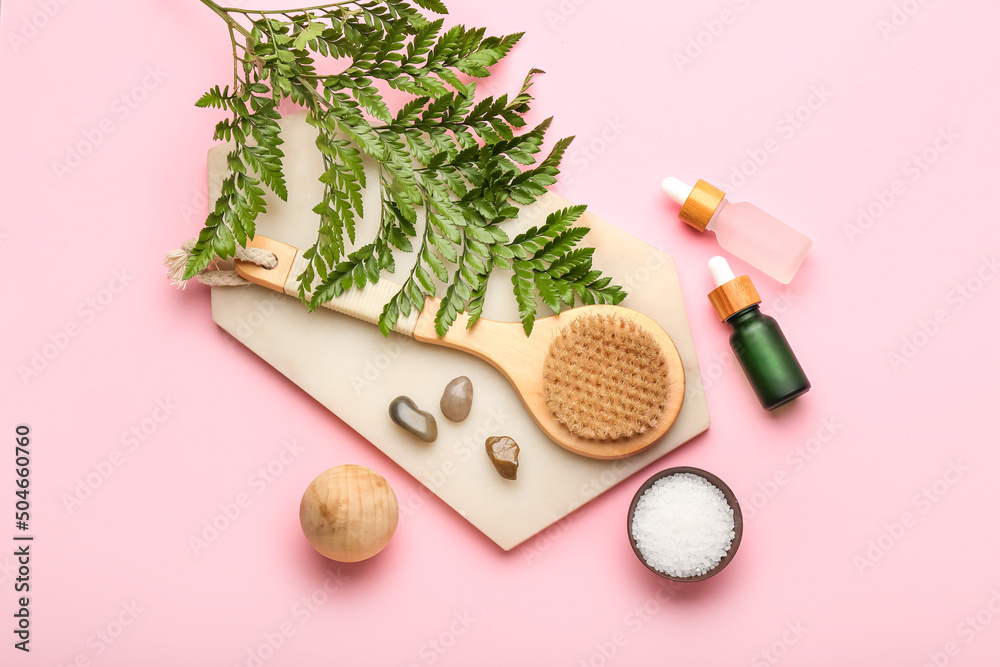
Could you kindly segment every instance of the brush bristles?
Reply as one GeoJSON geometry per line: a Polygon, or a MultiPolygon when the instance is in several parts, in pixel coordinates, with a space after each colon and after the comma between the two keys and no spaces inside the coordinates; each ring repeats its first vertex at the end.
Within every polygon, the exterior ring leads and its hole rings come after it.
{"type": "Polygon", "coordinates": [[[616,316],[590,315],[577,318],[561,330],[550,346],[544,365],[544,394],[549,407],[558,420],[578,437],[600,440],[615,440],[641,434],[654,426],[666,402],[669,388],[666,362],[658,344],[649,333],[630,320],[616,316]]]}

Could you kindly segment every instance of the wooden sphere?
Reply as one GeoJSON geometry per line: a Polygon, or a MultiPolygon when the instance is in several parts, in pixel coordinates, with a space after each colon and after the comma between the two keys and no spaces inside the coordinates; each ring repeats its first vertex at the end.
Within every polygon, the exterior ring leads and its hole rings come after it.
{"type": "Polygon", "coordinates": [[[398,520],[398,503],[393,490],[382,476],[369,468],[358,465],[342,465],[328,469],[313,480],[304,493],[300,505],[300,521],[303,532],[310,543],[319,553],[331,559],[343,562],[354,562],[364,560],[376,554],[386,546],[395,531],[398,520]]]}

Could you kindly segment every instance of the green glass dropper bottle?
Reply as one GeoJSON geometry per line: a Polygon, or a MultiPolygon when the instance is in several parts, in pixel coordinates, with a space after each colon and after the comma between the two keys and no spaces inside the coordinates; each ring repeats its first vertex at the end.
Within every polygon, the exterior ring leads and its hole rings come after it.
{"type": "Polygon", "coordinates": [[[776,321],[760,312],[761,299],[749,277],[745,275],[736,277],[723,257],[713,257],[708,264],[717,288],[707,295],[721,321],[727,322],[732,328],[730,343],[762,406],[769,411],[796,398],[809,390],[811,385],[776,321]]]}

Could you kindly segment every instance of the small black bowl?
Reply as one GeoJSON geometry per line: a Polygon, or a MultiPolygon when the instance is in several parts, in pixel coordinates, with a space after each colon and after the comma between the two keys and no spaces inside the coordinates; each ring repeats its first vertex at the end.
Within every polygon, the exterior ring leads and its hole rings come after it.
{"type": "Polygon", "coordinates": [[[738,500],[728,485],[715,475],[699,468],[681,466],[667,469],[653,475],[641,486],[635,494],[630,505],[627,517],[627,530],[630,543],[637,558],[653,573],[663,578],[677,582],[694,582],[703,580],[713,576],[727,566],[734,556],[742,539],[743,531],[743,517],[738,500]],[[652,567],[647,563],[637,545],[632,532],[632,522],[637,503],[645,491],[650,488],[660,479],[679,473],[689,473],[700,476],[710,482],[722,492],[734,514],[734,529],[735,535],[729,549],[717,566],[704,574],[690,577],[675,577],[659,571],[652,567]]]}

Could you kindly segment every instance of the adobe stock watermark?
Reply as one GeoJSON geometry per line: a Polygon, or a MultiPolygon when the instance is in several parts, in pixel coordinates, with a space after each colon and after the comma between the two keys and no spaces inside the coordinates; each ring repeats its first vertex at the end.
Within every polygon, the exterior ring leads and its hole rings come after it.
{"type": "Polygon", "coordinates": [[[31,350],[27,361],[18,364],[16,370],[25,387],[43,372],[69,347],[73,340],[81,334],[86,326],[90,324],[113,303],[122,292],[135,280],[124,268],[113,272],[111,278],[103,288],[78,303],[76,310],[76,316],[56,331],[49,333],[45,342],[31,350]]]}
{"type": "Polygon", "coordinates": [[[1000,613],[1000,590],[994,588],[989,591],[990,596],[983,605],[972,613],[968,614],[962,621],[958,623],[954,631],[954,637],[946,642],[940,648],[927,652],[927,660],[922,667],[945,667],[956,657],[961,653],[963,646],[969,645],[991,625],[1000,613]]]}
{"type": "Polygon", "coordinates": [[[910,156],[902,165],[900,177],[895,178],[884,187],[876,189],[871,200],[857,209],[855,221],[844,225],[844,231],[848,241],[852,244],[869,231],[885,216],[894,204],[909,191],[910,186],[918,182],[962,136],[949,126],[938,129],[934,139],[922,150],[910,156]]]}
{"type": "Polygon", "coordinates": [[[883,530],[876,538],[868,540],[865,550],[853,557],[853,563],[858,573],[862,576],[879,562],[918,524],[920,517],[929,513],[965,476],[971,469],[961,461],[955,460],[948,462],[948,466],[938,478],[923,487],[911,497],[910,508],[901,513],[891,521],[883,523],[883,530]]]}
{"type": "Polygon", "coordinates": [[[308,623],[351,578],[350,574],[344,572],[338,565],[336,569],[328,568],[323,582],[312,591],[292,604],[287,618],[279,623],[270,630],[261,633],[259,641],[247,649],[245,656],[235,667],[262,667],[272,659],[280,649],[284,647],[296,633],[297,627],[308,623]]]}
{"type": "Polygon", "coordinates": [[[802,638],[808,633],[808,629],[803,625],[801,620],[786,621],[785,628],[779,638],[775,639],[770,645],[760,650],[751,657],[750,663],[751,667],[769,667],[778,663],[787,656],[791,648],[797,645],[802,638]]]}
{"type": "MultiPolygon", "coordinates": [[[[485,442],[488,437],[498,435],[511,416],[502,406],[494,406],[489,409],[489,414],[473,432],[453,441],[449,449],[451,456],[441,462],[439,467],[427,474],[427,479],[421,479],[422,485],[404,502],[400,502],[398,522],[400,526],[423,507],[424,503],[452,477],[460,470],[459,462],[467,461],[474,455],[485,457],[485,442]]],[[[468,428],[463,431],[468,434],[468,428]]]]}
{"type": "Polygon", "coordinates": [[[698,385],[693,383],[691,387],[685,389],[696,395],[706,395],[710,388],[712,386],[728,374],[729,370],[735,365],[736,359],[734,354],[728,349],[714,352],[709,359],[701,363],[701,372],[702,380],[699,391],[698,385]]]}
{"type": "Polygon", "coordinates": [[[106,457],[92,464],[92,470],[86,474],[76,478],[72,493],[63,493],[60,498],[67,513],[71,514],[93,496],[97,490],[103,486],[127,460],[129,456],[139,451],[172,416],[179,407],[170,397],[156,399],[154,407],[149,414],[122,433],[119,439],[122,449],[113,449],[106,457]]]}
{"type": "Polygon", "coordinates": [[[779,116],[774,123],[772,133],[757,146],[746,150],[744,159],[731,168],[728,181],[721,182],[719,187],[727,192],[733,192],[747,184],[780,150],[822,110],[835,95],[825,84],[813,84],[808,93],[800,104],[779,116]]]}
{"type": "Polygon", "coordinates": [[[42,0],[36,4],[38,9],[23,17],[19,26],[8,33],[8,41],[14,53],[18,52],[26,45],[40,34],[71,0],[42,0]]]}
{"type": "Polygon", "coordinates": [[[0,584],[4,584],[9,580],[13,581],[16,574],[18,574],[18,564],[13,557],[7,554],[0,563],[0,584]]]}
{"type": "Polygon", "coordinates": [[[81,132],[82,138],[67,146],[62,160],[52,160],[51,167],[54,175],[59,182],[83,164],[86,159],[131,115],[165,79],[168,74],[158,65],[147,67],[139,82],[121,94],[111,103],[110,114],[105,116],[93,126],[86,128],[81,132]]]}
{"type": "Polygon", "coordinates": [[[741,504],[744,520],[751,520],[790,482],[794,475],[803,469],[829,445],[845,426],[832,417],[823,417],[814,435],[788,451],[784,458],[784,466],[777,468],[766,480],[756,482],[756,488],[741,504]]]}
{"type": "Polygon", "coordinates": [[[238,342],[245,344],[254,336],[257,330],[269,321],[276,311],[276,307],[280,302],[288,297],[282,293],[271,291],[267,291],[264,296],[253,301],[251,307],[237,318],[234,331],[230,332],[221,328],[217,328],[217,333],[221,338],[226,347],[230,350],[235,349],[238,342]]]}
{"type": "Polygon", "coordinates": [[[243,343],[253,337],[254,333],[274,315],[276,304],[285,299],[286,295],[276,292],[269,292],[265,297],[255,300],[251,309],[237,319],[235,331],[235,337],[243,343]]]}
{"type": "Polygon", "coordinates": [[[188,537],[188,544],[195,556],[199,556],[235,524],[253,504],[254,497],[262,494],[296,462],[306,448],[298,444],[295,439],[283,441],[279,453],[267,462],[259,467],[247,477],[246,485],[250,489],[241,491],[229,500],[220,503],[217,507],[217,512],[211,517],[203,521],[200,530],[188,537]]]}
{"type": "Polygon", "coordinates": [[[592,477],[580,486],[579,495],[588,499],[594,497],[632,474],[642,466],[633,456],[632,458],[617,459],[604,467],[600,473],[592,477]]]}
{"type": "Polygon", "coordinates": [[[578,135],[570,145],[563,163],[564,168],[559,181],[562,185],[570,185],[577,177],[586,171],[606,153],[610,146],[616,142],[625,132],[629,126],[619,115],[612,119],[606,119],[602,127],[596,132],[591,134],[588,138],[578,135]]]}
{"type": "MultiPolygon", "coordinates": [[[[112,647],[139,618],[146,611],[134,600],[128,600],[123,602],[110,620],[105,623],[88,637],[85,643],[85,649],[76,653],[71,662],[65,663],[65,667],[91,667],[93,658],[100,657],[112,647]]],[[[64,667],[62,662],[59,667],[64,667]]]]}
{"type": "Polygon", "coordinates": [[[529,564],[540,558],[547,552],[565,535],[568,528],[576,522],[578,513],[573,511],[531,538],[528,544],[519,547],[523,558],[529,564]]]}
{"type": "Polygon", "coordinates": [[[621,277],[619,282],[625,291],[631,293],[651,280],[654,276],[658,276],[661,269],[670,262],[666,254],[654,249],[649,252],[645,261],[640,264],[627,275],[621,277]]]}
{"type": "Polygon", "coordinates": [[[356,396],[359,396],[369,387],[403,354],[406,349],[416,344],[413,338],[408,336],[392,335],[380,343],[380,351],[374,355],[365,359],[358,371],[351,374],[350,382],[356,396]]]}
{"type": "Polygon", "coordinates": [[[943,304],[937,308],[926,318],[920,318],[913,329],[902,337],[899,344],[887,354],[887,361],[891,369],[896,372],[913,361],[953,320],[955,314],[961,311],[970,303],[979,296],[1000,271],[1000,261],[994,253],[988,257],[982,257],[979,264],[968,277],[961,281],[948,291],[943,304]]]}
{"type": "Polygon", "coordinates": [[[898,32],[909,23],[909,21],[931,0],[902,0],[902,2],[895,3],[887,16],[879,19],[875,24],[884,40],[889,40],[892,35],[898,32]]]}
{"type": "Polygon", "coordinates": [[[194,190],[194,194],[189,202],[183,202],[178,205],[178,213],[184,222],[190,222],[196,215],[200,218],[207,217],[209,209],[208,192],[207,185],[194,190]]]}
{"type": "Polygon", "coordinates": [[[436,664],[439,659],[458,643],[459,639],[465,635],[477,620],[467,609],[461,612],[455,611],[442,630],[433,637],[422,643],[417,652],[419,663],[410,663],[408,667],[415,667],[419,664],[428,666],[436,664]]]}
{"type": "Polygon", "coordinates": [[[594,643],[594,650],[586,657],[579,660],[578,667],[607,667],[624,647],[628,645],[633,637],[641,632],[653,619],[677,594],[681,584],[665,580],[657,588],[655,593],[640,604],[634,606],[623,615],[621,626],[605,638],[594,643]]]}
{"type": "Polygon", "coordinates": [[[219,192],[226,176],[223,171],[210,171],[208,175],[208,183],[194,189],[191,199],[178,205],[178,213],[184,222],[190,222],[196,215],[200,218],[204,218],[216,202],[209,199],[209,192],[219,192]]]}
{"type": "Polygon", "coordinates": [[[580,7],[588,2],[588,0],[562,0],[553,8],[546,9],[545,17],[551,29],[555,29],[561,24],[567,21],[580,7]]]}
{"type": "Polygon", "coordinates": [[[684,72],[685,68],[691,65],[709,50],[726,31],[729,27],[736,23],[741,14],[753,4],[753,0],[733,0],[732,5],[736,8],[728,7],[723,9],[716,15],[702,21],[700,29],[689,37],[683,48],[673,51],[673,61],[679,72],[684,72]]]}

